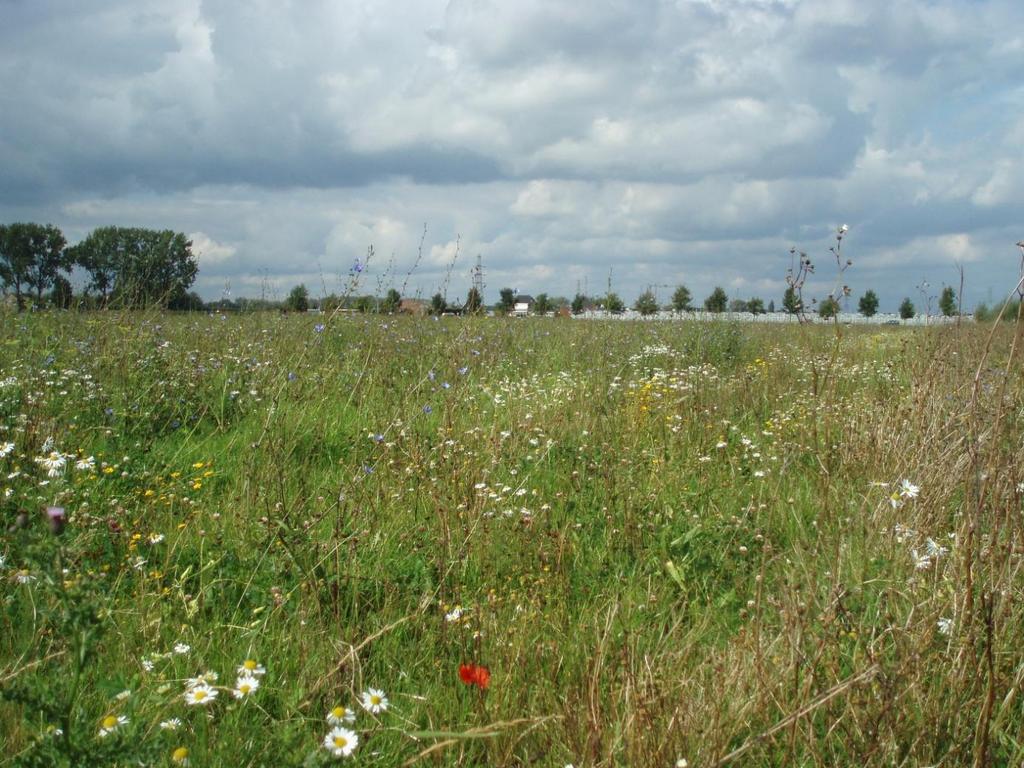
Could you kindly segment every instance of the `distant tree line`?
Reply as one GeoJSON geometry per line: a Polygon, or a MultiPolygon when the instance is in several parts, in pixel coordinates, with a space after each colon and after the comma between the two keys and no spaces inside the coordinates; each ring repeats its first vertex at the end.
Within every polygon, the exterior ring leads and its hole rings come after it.
{"type": "Polygon", "coordinates": [[[78,244],[69,247],[61,230],[51,224],[13,223],[0,226],[0,281],[5,294],[13,294],[19,311],[24,310],[29,301],[40,307],[47,301],[60,308],[70,307],[74,300],[69,276],[76,267],[88,276],[83,297],[90,306],[134,308],[155,305],[170,308],[185,308],[201,302],[197,295],[187,293],[199,270],[191,249],[192,243],[184,234],[172,231],[108,226],[96,229],[78,244]]]}

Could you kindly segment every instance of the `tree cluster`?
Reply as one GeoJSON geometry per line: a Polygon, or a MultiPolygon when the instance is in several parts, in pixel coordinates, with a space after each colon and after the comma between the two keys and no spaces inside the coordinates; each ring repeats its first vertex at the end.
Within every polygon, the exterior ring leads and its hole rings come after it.
{"type": "Polygon", "coordinates": [[[197,295],[186,292],[195,279],[199,267],[191,250],[192,244],[184,234],[171,231],[109,226],[96,229],[78,244],[69,247],[60,229],[50,224],[15,223],[0,226],[0,278],[4,291],[13,291],[19,310],[25,309],[27,299],[34,298],[36,304],[42,305],[47,291],[53,304],[59,307],[69,307],[72,302],[71,286],[68,276],[77,266],[87,275],[86,295],[94,299],[100,307],[113,306],[132,308],[156,304],[171,308],[188,308],[201,302],[197,295]]]}

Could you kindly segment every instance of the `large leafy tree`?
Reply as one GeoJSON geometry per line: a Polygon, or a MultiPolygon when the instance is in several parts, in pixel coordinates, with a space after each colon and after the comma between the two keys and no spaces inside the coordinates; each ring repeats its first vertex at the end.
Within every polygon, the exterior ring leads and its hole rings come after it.
{"type": "Polygon", "coordinates": [[[625,310],[625,305],[621,298],[616,293],[612,292],[607,294],[605,301],[605,309],[612,314],[622,314],[625,310]]]}
{"type": "Polygon", "coordinates": [[[401,303],[401,294],[396,288],[389,289],[381,303],[380,308],[382,313],[390,314],[398,311],[401,303]]]}
{"type": "Polygon", "coordinates": [[[839,302],[831,296],[827,296],[824,300],[820,302],[818,309],[819,316],[824,319],[831,319],[836,318],[840,310],[839,302]]]}
{"type": "Polygon", "coordinates": [[[649,289],[639,295],[634,305],[634,309],[644,316],[654,315],[659,309],[658,304],[653,292],[649,289]]]}
{"type": "Polygon", "coordinates": [[[901,318],[905,320],[911,319],[915,316],[916,312],[914,305],[910,299],[906,297],[899,306],[899,313],[901,318]]]}
{"type": "Polygon", "coordinates": [[[71,266],[65,250],[66,241],[60,230],[54,226],[31,223],[14,223],[9,225],[0,225],[0,279],[6,289],[13,289],[19,310],[24,309],[26,296],[34,292],[37,302],[41,303],[43,293],[49,289],[59,275],[71,266]]]}
{"type": "Polygon", "coordinates": [[[794,286],[790,285],[786,290],[783,297],[783,307],[786,312],[790,314],[799,314],[801,307],[801,302],[798,294],[794,286]]]}
{"type": "Polygon", "coordinates": [[[861,314],[866,317],[871,317],[877,313],[879,302],[878,298],[873,290],[868,290],[860,299],[858,305],[858,309],[861,314]]]}
{"type": "Polygon", "coordinates": [[[763,314],[766,312],[763,300],[758,297],[753,297],[746,302],[747,306],[747,311],[755,315],[759,314],[763,314]]]}
{"type": "Polygon", "coordinates": [[[515,305],[515,294],[512,288],[502,288],[499,293],[500,299],[498,307],[501,312],[507,314],[511,313],[515,305]]]}
{"type": "Polygon", "coordinates": [[[716,286],[710,295],[705,299],[704,306],[707,311],[715,313],[720,313],[726,310],[728,303],[727,296],[724,290],[720,287],[716,286]]]}
{"type": "Polygon", "coordinates": [[[692,295],[688,288],[684,285],[680,285],[675,290],[671,299],[672,309],[677,312],[684,312],[692,310],[691,301],[692,303],[692,295]]]}
{"type": "Polygon", "coordinates": [[[483,300],[479,289],[473,286],[469,290],[464,308],[464,313],[471,315],[480,314],[483,310],[483,300]]]}
{"type": "Polygon", "coordinates": [[[292,311],[299,312],[306,312],[309,307],[309,297],[308,290],[304,284],[300,284],[293,287],[285,301],[286,308],[292,311]]]}
{"type": "Polygon", "coordinates": [[[577,293],[574,297],[571,304],[571,310],[573,315],[580,315],[584,310],[586,303],[586,298],[582,293],[577,293]]]}
{"type": "Polygon", "coordinates": [[[553,310],[553,303],[547,293],[541,293],[536,296],[533,310],[535,314],[542,316],[553,310]]]}
{"type": "Polygon", "coordinates": [[[105,227],[95,230],[83,241],[69,250],[71,257],[90,274],[89,290],[99,291],[104,305],[112,298],[125,306],[143,306],[156,303],[165,305],[181,297],[194,282],[198,267],[191,249],[192,242],[183,234],[167,230],[153,230],[141,228],[105,227]]]}
{"type": "Polygon", "coordinates": [[[956,293],[952,286],[946,286],[941,293],[939,301],[939,307],[944,317],[950,317],[957,313],[958,306],[956,297],[956,293]]]}

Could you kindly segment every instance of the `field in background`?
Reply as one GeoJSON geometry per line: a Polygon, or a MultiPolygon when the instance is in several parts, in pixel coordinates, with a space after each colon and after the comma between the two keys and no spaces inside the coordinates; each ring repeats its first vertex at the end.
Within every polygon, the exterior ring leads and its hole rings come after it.
{"type": "Polygon", "coordinates": [[[740,325],[723,322],[648,323],[290,316],[109,314],[0,315],[0,468],[3,472],[0,590],[0,765],[315,765],[340,761],[376,765],[613,766],[1018,764],[1024,757],[1022,558],[1024,554],[1024,384],[1014,326],[904,328],[740,325]]]}

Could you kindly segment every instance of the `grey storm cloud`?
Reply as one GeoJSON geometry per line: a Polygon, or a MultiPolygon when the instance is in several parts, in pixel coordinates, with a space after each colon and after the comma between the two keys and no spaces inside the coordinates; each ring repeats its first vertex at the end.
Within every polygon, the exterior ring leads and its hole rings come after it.
{"type": "Polygon", "coordinates": [[[610,272],[617,291],[630,298],[647,286],[685,282],[701,297],[717,283],[738,295],[781,296],[790,245],[826,256],[834,226],[851,225],[846,247],[855,263],[846,276],[856,292],[871,287],[892,307],[922,279],[952,283],[958,263],[966,269],[966,305],[999,291],[1014,274],[1024,170],[1024,7],[1014,0],[608,0],[591,3],[554,0],[229,2],[225,0],[0,0],[0,219],[52,220],[74,241],[96,226],[113,223],[169,227],[189,232],[201,254],[200,293],[212,298],[230,284],[235,294],[285,290],[298,280],[330,291],[354,258],[375,246],[367,290],[399,280],[417,263],[409,284],[426,294],[445,284],[464,292],[477,253],[487,266],[489,294],[505,285],[557,294],[604,290],[610,272]]]}

